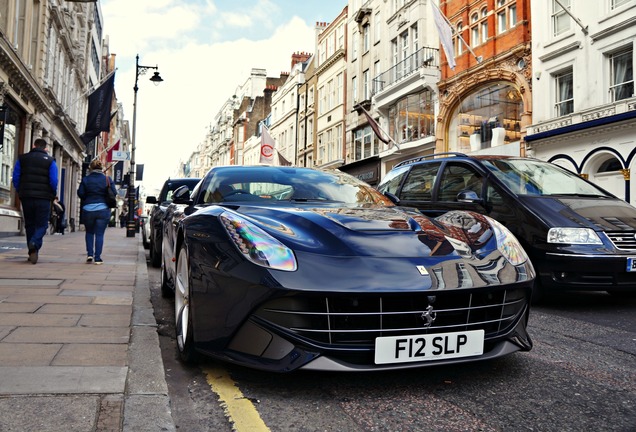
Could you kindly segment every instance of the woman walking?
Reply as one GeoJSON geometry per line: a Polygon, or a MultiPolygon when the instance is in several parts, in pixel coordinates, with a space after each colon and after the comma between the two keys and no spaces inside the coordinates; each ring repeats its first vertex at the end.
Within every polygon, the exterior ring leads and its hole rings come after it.
{"type": "Polygon", "coordinates": [[[83,178],[79,187],[77,193],[82,203],[82,218],[86,231],[85,238],[87,257],[86,262],[101,265],[103,262],[101,255],[103,247],[104,238],[104,234],[110,219],[111,211],[106,202],[107,187],[110,187],[116,195],[116,190],[113,181],[102,172],[103,168],[101,160],[94,159],[89,166],[89,173],[83,178]]]}

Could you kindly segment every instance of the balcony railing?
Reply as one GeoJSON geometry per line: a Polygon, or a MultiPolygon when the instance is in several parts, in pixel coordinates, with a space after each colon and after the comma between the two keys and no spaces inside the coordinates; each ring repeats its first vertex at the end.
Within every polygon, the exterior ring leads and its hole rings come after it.
{"type": "Polygon", "coordinates": [[[435,68],[439,67],[439,49],[435,48],[425,47],[405,59],[373,79],[373,83],[372,94],[374,95],[382,91],[388,87],[396,83],[422,68],[426,67],[431,68],[435,68]]]}

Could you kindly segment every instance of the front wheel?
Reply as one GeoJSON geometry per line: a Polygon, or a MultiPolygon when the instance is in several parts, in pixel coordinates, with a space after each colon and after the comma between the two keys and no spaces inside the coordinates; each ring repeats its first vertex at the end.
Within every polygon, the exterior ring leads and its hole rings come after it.
{"type": "Polygon", "coordinates": [[[184,244],[180,250],[177,262],[174,284],[175,290],[175,318],[177,349],[180,360],[186,363],[192,363],[195,359],[195,354],[193,338],[193,330],[191,312],[191,304],[192,298],[190,292],[190,273],[187,248],[184,244]]]}
{"type": "Polygon", "coordinates": [[[161,274],[161,293],[163,298],[171,298],[174,294],[173,284],[170,282],[167,274],[165,262],[164,263],[162,257],[161,274]]]}
{"type": "Polygon", "coordinates": [[[156,239],[152,238],[151,237],[150,244],[150,257],[151,265],[155,268],[159,268],[161,265],[161,245],[157,245],[156,239]]]}

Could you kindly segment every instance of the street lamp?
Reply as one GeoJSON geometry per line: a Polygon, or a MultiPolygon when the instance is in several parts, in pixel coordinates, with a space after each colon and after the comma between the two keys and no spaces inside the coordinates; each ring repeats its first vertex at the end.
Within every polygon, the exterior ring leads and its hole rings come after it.
{"type": "Polygon", "coordinates": [[[139,54],[136,57],[136,73],[134,89],[133,116],[133,124],[132,141],[128,191],[128,217],[126,235],[128,237],[134,237],[136,232],[135,211],[134,213],[135,201],[135,160],[136,138],[136,117],[137,103],[138,81],[139,76],[144,74],[150,69],[156,70],[150,80],[156,85],[163,81],[158,72],[158,66],[144,66],[139,64],[139,54]]]}

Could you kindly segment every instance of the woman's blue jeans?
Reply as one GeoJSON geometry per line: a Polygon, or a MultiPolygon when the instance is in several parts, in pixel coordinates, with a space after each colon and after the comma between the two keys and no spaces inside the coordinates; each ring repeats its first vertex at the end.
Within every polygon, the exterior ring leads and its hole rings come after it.
{"type": "Polygon", "coordinates": [[[101,260],[101,256],[104,240],[104,234],[110,220],[111,210],[107,208],[102,210],[92,211],[83,210],[83,220],[86,231],[85,238],[87,256],[92,256],[96,261],[101,260]]]}

